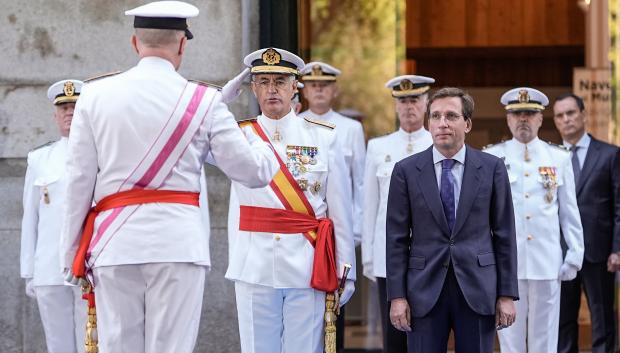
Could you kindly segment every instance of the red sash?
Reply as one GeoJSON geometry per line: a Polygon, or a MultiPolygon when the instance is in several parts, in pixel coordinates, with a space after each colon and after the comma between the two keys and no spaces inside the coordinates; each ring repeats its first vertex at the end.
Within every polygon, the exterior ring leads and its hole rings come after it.
{"type": "Polygon", "coordinates": [[[178,191],[161,190],[133,189],[120,192],[107,196],[98,202],[88,213],[84,226],[78,249],[72,265],[72,271],[74,275],[79,278],[84,278],[86,274],[86,269],[87,253],[93,234],[95,219],[100,212],[126,206],[157,202],[162,203],[173,203],[190,205],[199,207],[199,193],[178,191]]]}
{"type": "MultiPolygon", "coordinates": [[[[302,233],[315,249],[314,254],[312,275],[310,284],[312,288],[327,292],[335,291],[338,287],[334,233],[333,222],[327,218],[317,219],[311,206],[303,192],[278,154],[272,146],[275,155],[281,167],[270,183],[271,188],[286,209],[265,208],[250,206],[240,206],[240,230],[245,231],[290,234],[302,233]]],[[[256,120],[244,124],[250,124],[259,137],[271,145],[270,141],[256,120]]]]}

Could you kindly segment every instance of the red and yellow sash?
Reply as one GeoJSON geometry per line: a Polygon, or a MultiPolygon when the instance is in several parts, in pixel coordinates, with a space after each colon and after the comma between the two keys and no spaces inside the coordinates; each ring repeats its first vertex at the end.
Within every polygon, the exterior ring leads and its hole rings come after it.
{"type": "Polygon", "coordinates": [[[331,220],[327,218],[317,219],[313,209],[303,192],[280,157],[271,144],[267,136],[256,120],[239,123],[241,127],[250,125],[259,137],[271,146],[280,166],[279,170],[272,180],[269,185],[283,205],[285,209],[278,209],[248,206],[240,206],[240,223],[239,230],[254,232],[266,232],[288,234],[302,233],[315,249],[311,282],[312,288],[323,291],[330,292],[336,290],[338,286],[335,255],[335,244],[333,224],[331,220]]]}

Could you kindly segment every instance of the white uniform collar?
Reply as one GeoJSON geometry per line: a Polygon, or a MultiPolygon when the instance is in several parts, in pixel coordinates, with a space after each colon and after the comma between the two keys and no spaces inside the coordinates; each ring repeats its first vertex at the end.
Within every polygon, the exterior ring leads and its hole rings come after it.
{"type": "Polygon", "coordinates": [[[526,144],[522,143],[515,138],[514,137],[510,140],[514,143],[517,148],[525,149],[525,147],[527,147],[529,151],[535,148],[539,145],[540,145],[542,141],[536,136],[533,140],[526,144]]]}
{"type": "MultiPolygon", "coordinates": [[[[587,134],[589,133],[584,133],[584,134],[575,145],[583,149],[587,149],[588,148],[591,141],[591,137],[587,134]]],[[[571,144],[566,141],[563,141],[563,145],[568,148],[570,149],[572,146],[571,144]]]]}
{"type": "Polygon", "coordinates": [[[331,119],[333,113],[334,113],[333,109],[330,108],[326,113],[322,114],[318,114],[309,109],[308,108],[308,113],[312,118],[321,120],[328,121],[331,119]]]}
{"type": "Polygon", "coordinates": [[[145,57],[140,60],[137,66],[142,67],[155,68],[176,71],[172,63],[169,61],[160,57],[154,56],[147,56],[149,57],[145,57]]]}
{"type": "MultiPolygon", "coordinates": [[[[462,147],[451,159],[453,159],[464,165],[466,152],[466,146],[465,143],[462,147]]],[[[433,163],[436,164],[448,158],[444,156],[441,152],[438,151],[434,145],[433,146],[432,150],[433,156],[433,163]]]]}
{"type": "Polygon", "coordinates": [[[272,137],[272,134],[276,131],[276,127],[280,132],[286,129],[294,120],[298,118],[292,108],[285,116],[278,120],[269,118],[263,114],[259,115],[258,118],[259,123],[268,130],[269,137],[272,137]]]}
{"type": "Polygon", "coordinates": [[[399,128],[397,132],[398,136],[399,136],[408,141],[411,141],[416,140],[424,136],[427,132],[427,130],[423,127],[421,127],[421,128],[413,132],[409,133],[405,131],[401,128],[399,128]]]}

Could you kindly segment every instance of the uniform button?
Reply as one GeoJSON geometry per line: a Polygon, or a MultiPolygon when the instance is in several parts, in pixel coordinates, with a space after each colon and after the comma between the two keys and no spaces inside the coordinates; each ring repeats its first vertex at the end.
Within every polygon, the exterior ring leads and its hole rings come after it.
{"type": "Polygon", "coordinates": [[[529,198],[529,193],[525,193],[524,197],[525,195],[525,198],[529,198]]]}
{"type": "Polygon", "coordinates": [[[532,240],[533,238],[533,237],[531,234],[527,236],[527,240],[532,240]]]}
{"type": "Polygon", "coordinates": [[[531,216],[530,215],[526,215],[526,219],[529,220],[531,219],[531,216]]]}
{"type": "Polygon", "coordinates": [[[525,174],[525,177],[529,177],[530,175],[529,171],[528,173],[527,171],[525,174]]]}
{"type": "Polygon", "coordinates": [[[275,235],[275,240],[278,241],[281,239],[280,235],[275,235]]]}

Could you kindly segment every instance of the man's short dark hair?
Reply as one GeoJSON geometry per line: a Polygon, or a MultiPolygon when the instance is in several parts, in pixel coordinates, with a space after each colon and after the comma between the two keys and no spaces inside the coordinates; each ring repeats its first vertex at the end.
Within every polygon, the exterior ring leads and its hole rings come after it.
{"type": "Polygon", "coordinates": [[[471,119],[473,117],[474,107],[474,101],[472,97],[466,92],[460,88],[452,87],[444,87],[434,92],[429,99],[427,106],[427,115],[430,116],[430,107],[433,102],[438,99],[454,97],[460,98],[462,105],[462,114],[465,120],[471,119]]]}
{"type": "Polygon", "coordinates": [[[558,102],[559,101],[570,98],[574,99],[580,111],[582,112],[585,110],[585,106],[584,102],[582,98],[572,93],[565,93],[555,98],[554,103],[554,104],[558,102]]]}

